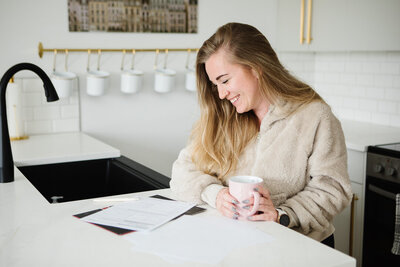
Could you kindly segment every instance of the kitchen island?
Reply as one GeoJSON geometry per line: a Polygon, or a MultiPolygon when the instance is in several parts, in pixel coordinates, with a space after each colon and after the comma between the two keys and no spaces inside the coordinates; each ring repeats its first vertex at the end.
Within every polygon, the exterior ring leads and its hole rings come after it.
{"type": "MultiPolygon", "coordinates": [[[[207,266],[204,264],[195,262],[173,263],[151,254],[131,250],[132,244],[120,236],[75,218],[72,215],[112,205],[116,202],[98,202],[91,199],[53,204],[49,203],[17,168],[15,168],[15,182],[0,184],[0,266],[116,266],[207,266]]],[[[222,266],[243,266],[250,265],[273,266],[355,266],[355,259],[319,243],[296,232],[273,222],[247,222],[275,238],[272,242],[246,248],[240,251],[233,251],[218,265],[222,266]]],[[[171,198],[169,189],[156,190],[123,195],[123,197],[149,196],[157,194],[171,198]]],[[[221,216],[216,210],[204,205],[207,211],[193,216],[200,216],[204,218],[221,216]]],[[[33,153],[30,160],[36,162],[33,153]]],[[[87,160],[87,156],[75,155],[87,160]]],[[[88,154],[87,150],[82,149],[83,153],[88,154]]],[[[101,152],[97,155],[105,156],[101,152]]],[[[106,151],[110,148],[105,145],[106,151]]]]}

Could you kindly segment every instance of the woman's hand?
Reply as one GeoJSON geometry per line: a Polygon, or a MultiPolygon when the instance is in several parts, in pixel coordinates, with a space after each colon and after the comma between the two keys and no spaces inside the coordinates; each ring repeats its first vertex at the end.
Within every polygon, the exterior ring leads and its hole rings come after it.
{"type": "Polygon", "coordinates": [[[217,210],[223,214],[224,216],[236,219],[239,217],[239,213],[236,210],[236,205],[234,204],[239,204],[239,203],[234,197],[229,194],[229,190],[228,188],[224,188],[219,191],[219,192],[216,199],[216,206],[217,210]]]}
{"type": "MultiPolygon", "coordinates": [[[[265,187],[264,186],[260,186],[255,189],[260,193],[260,196],[259,207],[257,211],[253,216],[249,216],[247,220],[256,221],[274,221],[276,222],[278,218],[278,213],[274,206],[274,205],[271,199],[269,190],[265,187]]],[[[250,208],[248,209],[251,210],[253,206],[254,201],[253,196],[246,205],[250,208]]]]}

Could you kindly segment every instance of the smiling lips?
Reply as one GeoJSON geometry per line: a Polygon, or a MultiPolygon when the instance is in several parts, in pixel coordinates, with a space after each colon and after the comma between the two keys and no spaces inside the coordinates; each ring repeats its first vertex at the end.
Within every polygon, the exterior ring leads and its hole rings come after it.
{"type": "Polygon", "coordinates": [[[230,100],[231,103],[233,104],[239,99],[240,95],[239,95],[235,97],[230,100]]]}

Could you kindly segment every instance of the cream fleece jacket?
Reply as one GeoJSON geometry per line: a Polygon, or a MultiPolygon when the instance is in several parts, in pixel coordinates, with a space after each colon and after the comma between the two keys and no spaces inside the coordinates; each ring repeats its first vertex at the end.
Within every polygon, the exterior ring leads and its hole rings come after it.
{"type": "Polygon", "coordinates": [[[340,123],[331,111],[328,105],[320,101],[316,101],[298,108],[297,104],[288,103],[278,106],[271,106],[261,123],[260,130],[258,137],[247,145],[239,160],[237,168],[222,181],[213,176],[208,175],[196,169],[195,165],[191,160],[190,145],[181,151],[178,158],[173,165],[170,186],[175,198],[200,204],[205,202],[215,208],[216,196],[221,189],[227,186],[229,177],[236,175],[253,175],[263,178],[266,186],[270,192],[274,206],[287,212],[290,218],[290,223],[289,227],[319,241],[323,240],[334,232],[332,221],[333,217],[341,211],[350,203],[352,195],[347,169],[347,154],[343,132],[340,123]]]}

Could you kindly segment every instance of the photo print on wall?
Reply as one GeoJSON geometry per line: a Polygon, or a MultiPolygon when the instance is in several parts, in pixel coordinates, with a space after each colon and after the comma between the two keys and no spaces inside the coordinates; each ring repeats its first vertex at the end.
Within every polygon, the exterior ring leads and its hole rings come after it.
{"type": "Polygon", "coordinates": [[[68,0],[69,32],[137,32],[160,33],[197,33],[197,8],[198,0],[68,0]]]}

